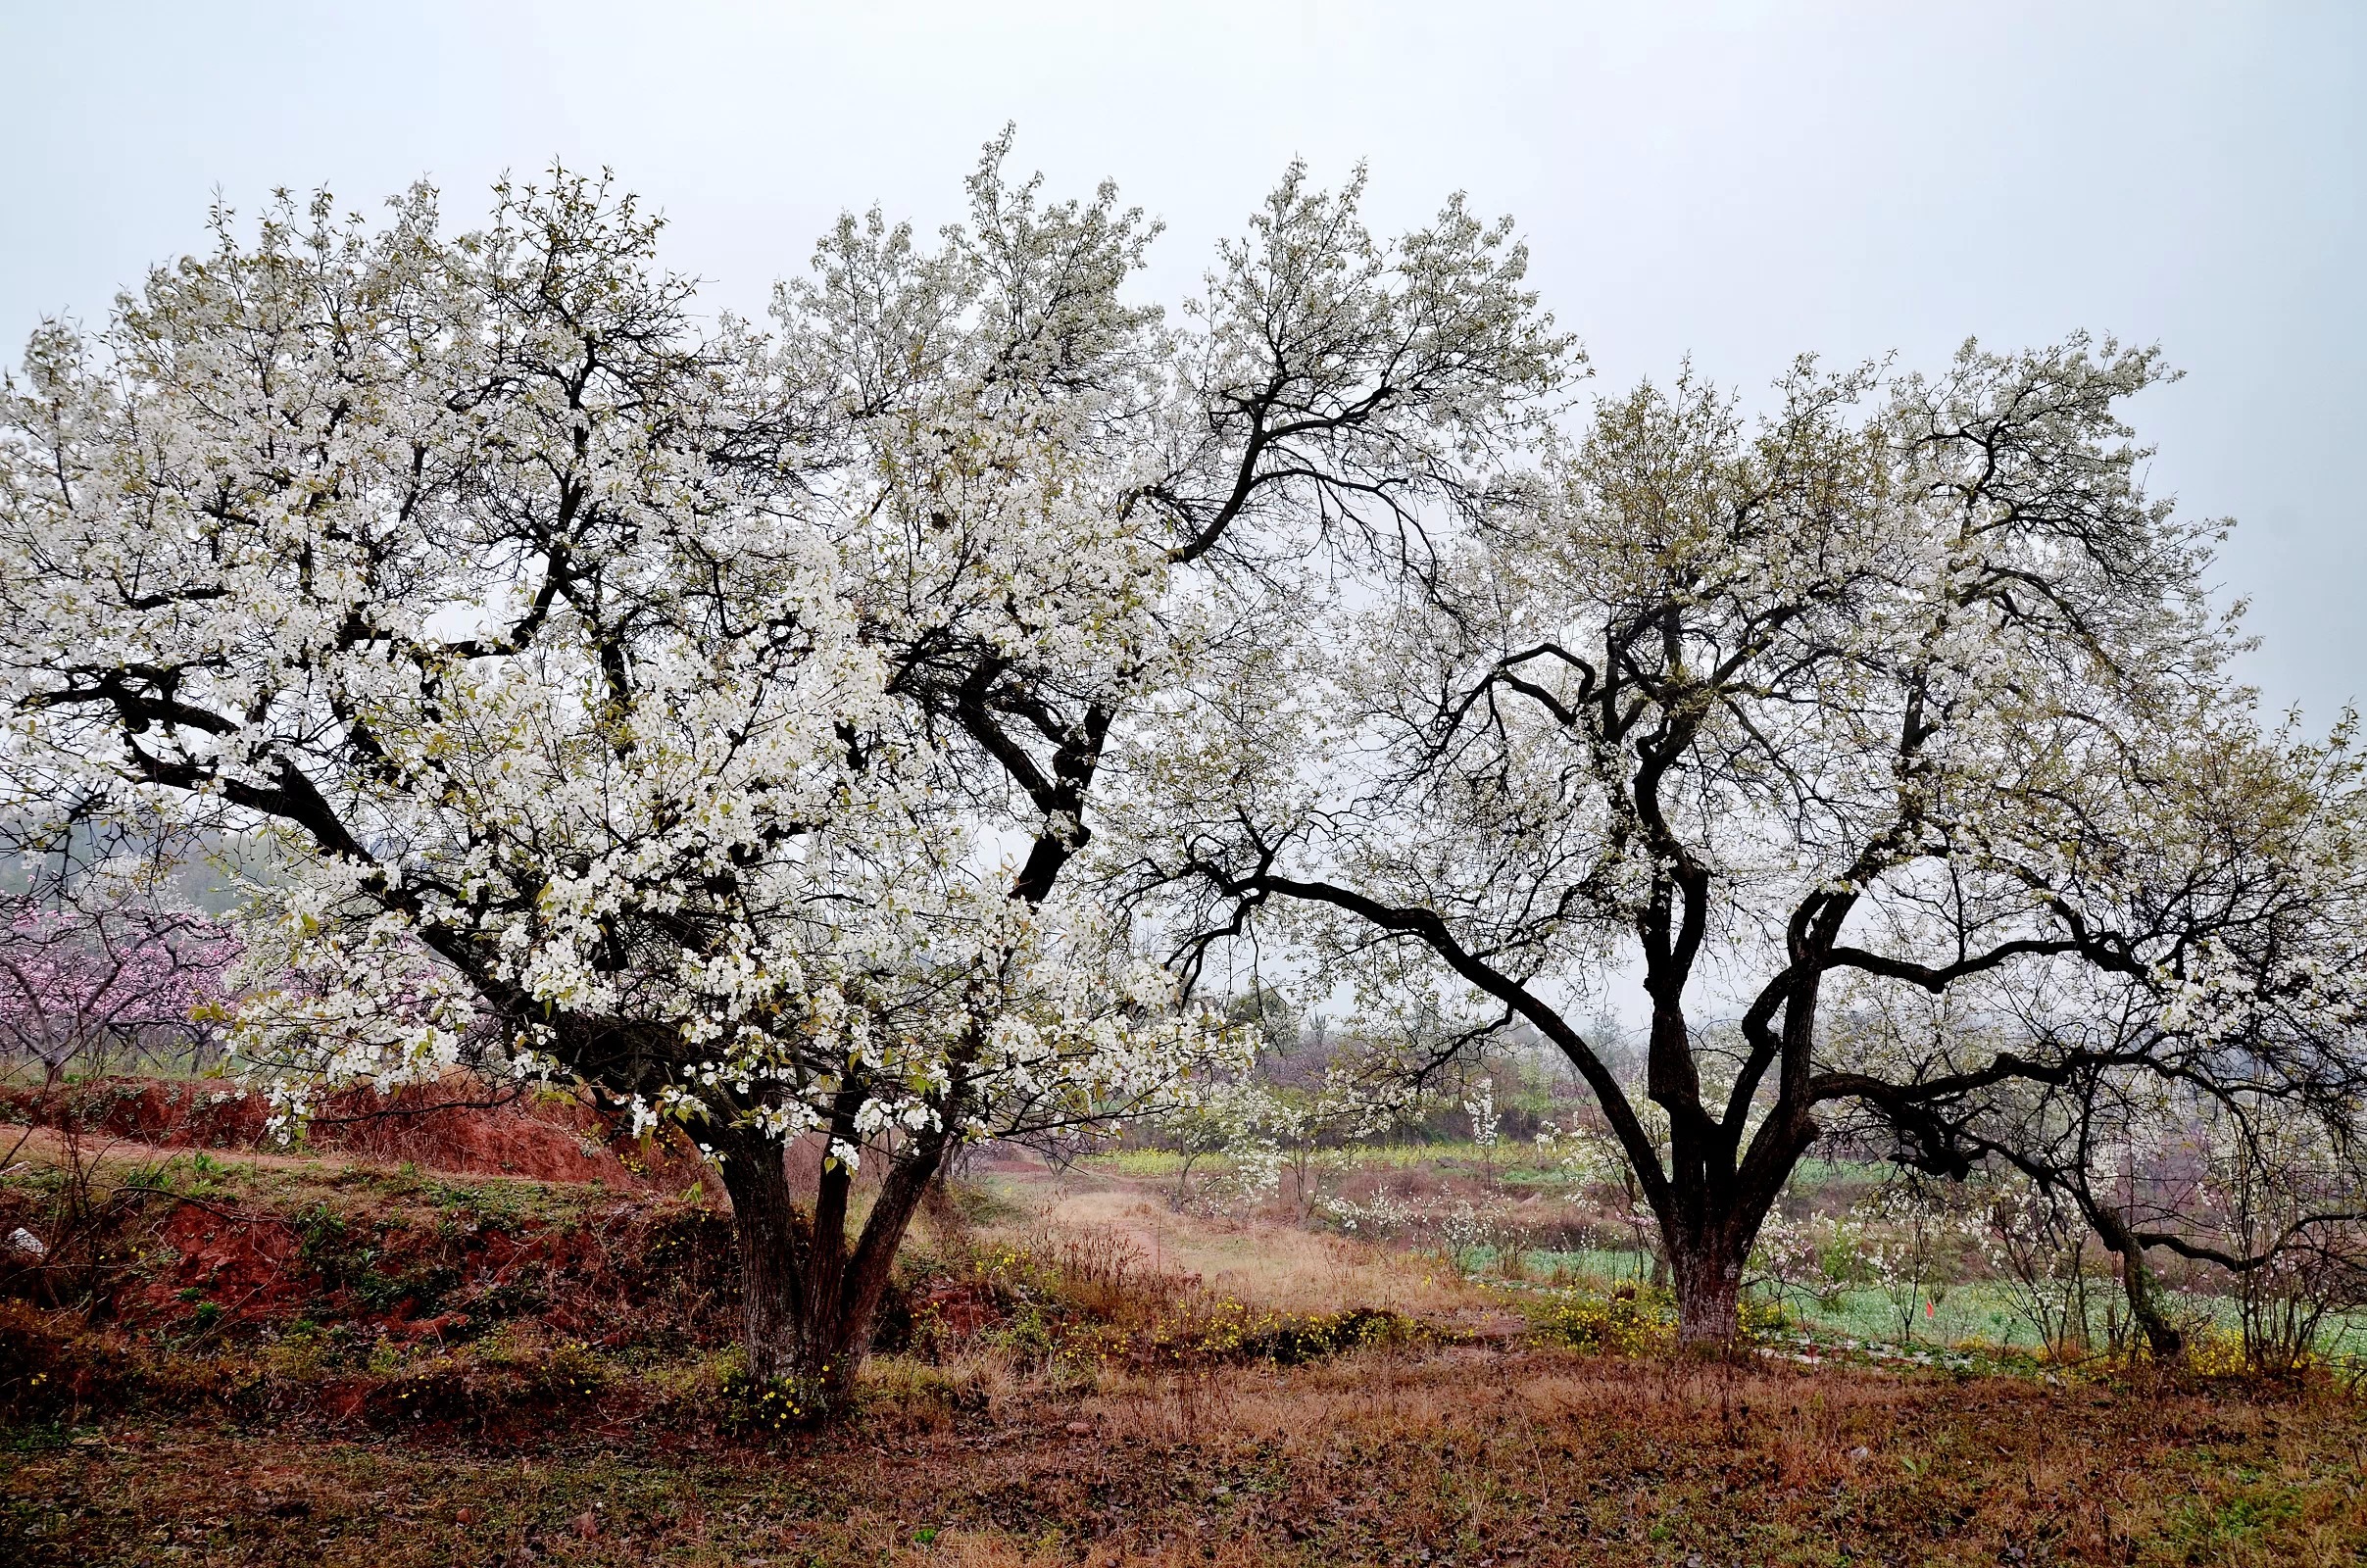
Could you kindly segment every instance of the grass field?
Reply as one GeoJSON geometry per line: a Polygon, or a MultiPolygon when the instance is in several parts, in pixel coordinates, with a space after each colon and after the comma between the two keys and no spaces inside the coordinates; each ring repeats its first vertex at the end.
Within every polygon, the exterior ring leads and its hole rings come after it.
{"type": "MultiPolygon", "coordinates": [[[[1659,1307],[1603,1294],[1612,1255],[1524,1256],[1520,1278],[1307,1225],[1280,1208],[1217,1216],[1172,1208],[1163,1176],[1116,1161],[1060,1175],[1011,1160],[977,1171],[967,1207],[914,1238],[896,1333],[865,1369],[856,1407],[833,1428],[766,1428],[733,1391],[728,1228],[697,1191],[658,1195],[292,1156],[112,1154],[99,1184],[124,1194],[123,1267],[105,1313],[0,1301],[0,1563],[39,1568],[109,1564],[1618,1564],[2094,1563],[2357,1564],[2367,1552],[2367,1401],[2323,1372],[2287,1383],[2155,1373],[2139,1363],[2050,1367],[2006,1352],[1946,1358],[1875,1351],[1855,1301],[1829,1323],[1762,1324],[1754,1354],[1708,1364],[1667,1353],[1659,1307]]],[[[35,1157],[0,1179],[0,1231],[38,1214],[58,1177],[35,1157]]],[[[1950,1292],[1968,1323],[1987,1303],[1950,1292]]]]}
{"type": "Polygon", "coordinates": [[[1038,1564],[1686,1563],[2355,1563],[2367,1531],[2367,1424],[2357,1403],[2319,1396],[2101,1388],[2061,1391],[2021,1379],[1917,1380],[1838,1371],[1789,1376],[1512,1348],[1370,1353],[1316,1366],[1126,1384],[1072,1396],[1016,1387],[976,1410],[952,1413],[889,1393],[898,1369],[882,1368],[874,1402],[846,1429],[758,1448],[656,1433],[615,1408],[520,1444],[224,1429],[203,1424],[114,1423],[76,1436],[21,1433],[3,1484],[11,1560],[32,1565],[167,1562],[348,1564],[399,1568],[468,1562],[1038,1564]]]}

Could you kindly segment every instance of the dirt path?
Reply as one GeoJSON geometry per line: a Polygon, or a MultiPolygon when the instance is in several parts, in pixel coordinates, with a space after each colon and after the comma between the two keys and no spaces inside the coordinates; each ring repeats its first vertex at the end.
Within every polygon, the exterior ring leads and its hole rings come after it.
{"type": "Polygon", "coordinates": [[[1330,1312],[1357,1306],[1376,1307],[1475,1333],[1518,1325],[1489,1295],[1426,1260],[1365,1243],[1261,1218],[1222,1219],[1176,1210],[1159,1184],[1075,1167],[1063,1173],[1016,1160],[998,1162],[982,1173],[997,1196],[1032,1213],[1037,1223],[1071,1232],[1104,1232],[1133,1247],[1155,1270],[1195,1275],[1212,1292],[1287,1312],[1330,1312]]]}

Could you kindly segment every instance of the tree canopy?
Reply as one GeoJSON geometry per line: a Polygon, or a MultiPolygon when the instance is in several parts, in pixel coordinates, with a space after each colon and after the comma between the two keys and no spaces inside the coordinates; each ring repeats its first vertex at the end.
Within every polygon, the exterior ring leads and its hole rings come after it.
{"type": "Polygon", "coordinates": [[[1910,1162],[1949,1173],[2036,1132],[2028,1096],[2112,1078],[2279,1102],[2346,1129],[2361,1103],[2359,781],[2346,722],[2329,744],[2262,730],[2229,665],[2240,632],[2209,606],[2210,550],[2221,530],[2145,494],[2122,404],[2165,376],[2157,353],[2076,337],[2046,350],[1998,356],[1970,344],[1937,375],[1795,366],[1758,420],[1691,375],[1603,400],[1582,429],[1482,509],[1340,549],[1325,593],[1296,582],[1147,734],[1125,885],[1171,920],[1187,960],[1244,933],[1301,947],[1374,1002],[1535,1026],[1589,1083],[1636,1170],[1673,1256],[1688,1337],[1725,1338],[1750,1241],[1799,1159],[1837,1116],[1873,1119],[1910,1162]],[[1623,973],[1639,978],[1652,1009],[1644,1092],[1669,1118],[1666,1154],[1577,1015],[1623,973]]]}
{"type": "Polygon", "coordinates": [[[1278,570],[1269,536],[1441,506],[1465,510],[1491,488],[1569,354],[1521,286],[1521,249],[1452,202],[1435,224],[1385,246],[1356,218],[1360,181],[1327,194],[1291,170],[1177,321],[1121,296],[1157,228],[1109,188],[1061,203],[1005,177],[1006,135],[969,179],[970,219],[927,243],[876,212],[843,219],[775,299],[770,326],[698,317],[693,287],[658,263],[659,221],[601,177],[500,186],[487,227],[446,235],[433,189],[415,186],[376,223],[282,196],[252,232],[218,211],[213,251],[155,270],[95,334],[45,326],[0,407],[0,677],[9,815],[37,850],[103,842],[123,823],[265,837],[272,874],[254,878],[237,1044],[298,1120],[316,1085],[474,1066],[581,1081],[648,1121],[675,1117],[719,1160],[743,1231],[752,1371],[851,1378],[893,1252],[924,1187],[960,1139],[1070,1130],[1172,1102],[1241,1043],[1187,1007],[1106,909],[1061,873],[1088,845],[1106,751],[1129,714],[1226,634],[1223,582],[1278,570]],[[801,1208],[784,1186],[782,1148],[804,1134],[827,1141],[822,1185],[801,1208]],[[855,1169],[884,1182],[857,1237],[845,1236],[855,1169]]]}
{"type": "Polygon", "coordinates": [[[658,258],[661,223],[603,176],[499,186],[487,226],[449,236],[425,185],[374,222],[282,196],[251,232],[219,211],[213,251],[153,271],[95,333],[44,326],[0,404],[0,807],[35,849],[103,843],[119,824],[264,838],[271,874],[250,879],[237,1046],[296,1120],[319,1084],[476,1068],[584,1083],[646,1124],[676,1120],[719,1161],[742,1233],[752,1371],[846,1385],[919,1196],[963,1138],[1060,1136],[1186,1100],[1256,1044],[1191,1002],[1229,944],[1269,944],[1295,983],[1359,994],[1362,1028],[1442,1059],[1510,1023],[1537,1029],[1592,1087],[1663,1231],[1692,1339],[1731,1335],[1742,1261],[1786,1176],[1836,1117],[1864,1117],[1935,1172],[1997,1156],[2054,1181],[2093,1108],[2147,1091],[2303,1113],[2341,1144],[2360,1104],[2358,778],[2346,721],[2327,743],[2262,727],[2229,666],[2241,630],[2208,603],[2218,533],[2145,492],[2125,403],[2166,375],[2157,353],[2081,338],[2018,355],[1967,349],[1934,375],[1796,365],[1759,418],[1688,373],[1568,415],[1584,358],[1525,285],[1525,250],[1458,199],[1394,242],[1364,228],[1361,174],[1329,192],[1291,168],[1174,317],[1128,294],[1159,227],[1108,187],[1060,203],[1005,175],[1007,134],[970,175],[968,220],[928,240],[875,211],[839,221],[763,323],[708,317],[658,258]],[[1652,1002],[1642,1101],[1575,1019],[1632,971],[1652,1002]],[[783,1148],[811,1136],[826,1155],[807,1202],[787,1189],[783,1148]],[[881,1188],[851,1237],[855,1172],[881,1188]]]}

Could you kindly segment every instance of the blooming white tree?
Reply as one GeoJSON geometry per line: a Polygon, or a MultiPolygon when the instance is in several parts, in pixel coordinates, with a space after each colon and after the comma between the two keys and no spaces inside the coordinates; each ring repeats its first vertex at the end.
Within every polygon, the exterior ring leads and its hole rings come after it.
{"type": "Polygon", "coordinates": [[[1389,248],[1294,170],[1219,262],[1182,327],[1119,296],[1156,229],[1110,191],[1060,204],[1003,178],[1004,139],[970,179],[971,220],[927,245],[876,214],[842,220],[775,305],[773,329],[695,319],[690,286],[657,265],[658,222],[600,179],[503,188],[489,227],[450,238],[424,186],[376,225],[281,199],[249,241],[220,213],[214,252],[155,271],[95,335],[44,327],[0,409],[0,682],[9,809],[87,825],[118,812],[275,835],[279,876],[256,886],[239,1048],[296,1118],[320,1083],[426,1074],[477,1056],[588,1084],[644,1118],[675,1116],[718,1160],[743,1241],[749,1370],[846,1390],[910,1215],[956,1139],[1087,1126],[1164,1104],[1233,1043],[1175,1007],[1171,987],[1060,880],[1086,841],[1106,747],[1131,708],[1187,669],[1260,565],[1227,544],[1235,529],[1323,529],[1350,497],[1408,508],[1484,492],[1505,423],[1558,378],[1563,352],[1521,288],[1519,248],[1460,209],[1389,248]],[[800,1205],[782,1152],[801,1134],[827,1140],[821,1185],[800,1205]],[[857,1171],[881,1183],[859,1228],[851,1219],[857,1171]]]}
{"type": "MultiPolygon", "coordinates": [[[[379,229],[281,204],[244,245],[222,218],[217,251],[156,274],[93,344],[54,327],[38,335],[6,408],[6,665],[16,804],[173,801],[189,818],[272,826],[291,874],[256,892],[239,1049],[299,1116],[313,1085],[448,1071],[488,1025],[513,1070],[581,1079],[649,1117],[677,1116],[719,1156],[746,1246],[749,1351],[756,1375],[851,1376],[902,1228],[950,1139],[1106,1116],[1167,1094],[1207,1042],[1171,1009],[1162,978],[1114,952],[1087,918],[1016,898],[945,775],[955,763],[890,689],[902,669],[880,637],[880,588],[959,575],[915,547],[897,557],[792,505],[787,457],[818,404],[732,326],[703,338],[687,317],[688,287],[654,267],[655,222],[597,183],[561,175],[548,188],[505,190],[492,227],[456,240],[439,234],[431,192],[413,190],[379,229]],[[808,1216],[792,1209],[780,1151],[807,1132],[827,1137],[829,1169],[808,1216]],[[859,1236],[845,1238],[852,1174],[867,1153],[885,1161],[881,1190],[859,1236]]],[[[1074,658],[1147,587],[1121,545],[1060,558],[1061,585],[1026,576],[1067,514],[1013,484],[979,529],[1014,554],[984,575],[1024,602],[1006,642],[1061,641],[1074,658]]],[[[980,446],[1007,434],[985,418],[966,428],[980,446]]]]}
{"type": "Polygon", "coordinates": [[[1344,983],[1436,996],[1443,1010],[1528,1023],[1559,1048],[1590,1087],[1639,1177],[1671,1259],[1688,1343],[1728,1341],[1750,1243],[1798,1161],[1836,1114],[1870,1111],[1915,1165],[1959,1174],[2005,1133],[1989,1107],[2016,1085],[2063,1085],[2091,1072],[2271,1081],[2325,1108],[2358,1105],[2361,874],[2357,772],[2344,733],[2318,747],[2261,732],[2226,667],[2238,635],[2206,603],[2215,523],[2191,523],[2145,493],[2119,406],[2165,375],[2156,354],[2077,339],[2030,354],[1964,351],[1936,377],[1796,368],[1754,426],[1729,397],[1688,378],[1604,401],[1580,436],[1462,514],[1435,508],[1393,531],[1334,536],[1325,579],[1294,578],[1255,623],[1262,634],[1211,661],[1144,747],[1146,788],[1128,832],[1126,875],[1195,953],[1242,934],[1299,944],[1344,983]],[[1666,1149],[1578,1018],[1620,973],[1639,977],[1652,1006],[1643,1095],[1667,1116],[1666,1149]]]}
{"type": "Polygon", "coordinates": [[[1851,1210],[1859,1252],[1875,1288],[1887,1298],[1899,1326],[1899,1344],[1912,1343],[1919,1307],[1926,1318],[1932,1318],[1953,1269],[1953,1256],[1975,1234],[1974,1222],[1948,1206],[1940,1196],[1911,1183],[1892,1185],[1859,1201],[1851,1210]]]}
{"type": "Polygon", "coordinates": [[[2075,1358],[2086,1349],[2090,1326],[2087,1294],[2086,1247],[2089,1238],[2073,1204],[2012,1171],[1987,1183],[1988,1209],[1986,1229],[1979,1239],[1990,1267],[2018,1314],[2031,1328],[2042,1357],[2075,1358]]]}

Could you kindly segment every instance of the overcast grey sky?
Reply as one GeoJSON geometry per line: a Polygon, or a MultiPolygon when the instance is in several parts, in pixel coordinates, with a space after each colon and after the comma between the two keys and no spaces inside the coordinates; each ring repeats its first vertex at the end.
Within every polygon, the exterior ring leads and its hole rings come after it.
{"type": "Polygon", "coordinates": [[[1936,366],[1965,334],[2012,347],[2083,327],[2162,344],[2190,375],[2138,411],[2160,451],[2151,479],[2194,512],[2242,519],[2220,574],[2267,643],[2249,670],[2273,703],[2304,702],[2314,722],[2362,695],[2367,342],[2367,4],[1406,5],[1283,0],[1257,6],[878,4],[121,5],[0,0],[0,90],[19,149],[0,169],[0,333],[9,355],[45,313],[95,318],[148,264],[198,247],[211,191],[250,213],[273,185],[326,185],[361,208],[427,173],[460,226],[483,213],[483,187],[505,169],[606,164],[669,215],[671,263],[711,281],[714,301],[753,310],[840,209],[879,203],[929,224],[953,218],[979,142],[1015,119],[1019,161],[1077,190],[1107,174],[1169,224],[1151,284],[1172,301],[1294,154],[1329,182],[1368,159],[1376,224],[1394,230],[1459,187],[1484,211],[1516,215],[1552,309],[1586,342],[1604,391],[1693,360],[1721,380],[1762,386],[1799,350],[1936,366]]]}

